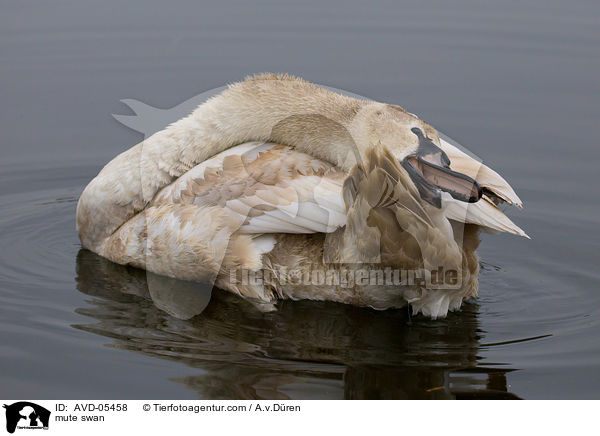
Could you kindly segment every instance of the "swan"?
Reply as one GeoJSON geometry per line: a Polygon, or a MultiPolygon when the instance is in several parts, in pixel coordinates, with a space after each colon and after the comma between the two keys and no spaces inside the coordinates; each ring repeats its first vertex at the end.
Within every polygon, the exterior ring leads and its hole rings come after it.
{"type": "Polygon", "coordinates": [[[260,74],[230,85],[225,91],[201,104],[190,114],[112,159],[84,189],[77,204],[76,225],[82,246],[114,262],[185,280],[208,282],[266,306],[281,298],[325,300],[379,309],[400,308],[410,304],[413,312],[436,318],[458,309],[464,300],[477,295],[479,265],[476,253],[480,229],[528,236],[496,206],[501,203],[522,207],[522,202],[507,182],[497,173],[443,138],[432,126],[398,106],[345,96],[290,75],[260,74]]]}

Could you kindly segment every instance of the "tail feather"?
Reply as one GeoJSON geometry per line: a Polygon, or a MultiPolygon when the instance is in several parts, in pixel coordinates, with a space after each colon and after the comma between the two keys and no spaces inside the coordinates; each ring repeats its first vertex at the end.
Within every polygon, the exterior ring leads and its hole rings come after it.
{"type": "Polygon", "coordinates": [[[475,203],[466,203],[454,199],[448,194],[444,194],[443,199],[443,205],[445,216],[449,219],[464,223],[476,224],[482,227],[502,232],[506,232],[531,239],[522,229],[513,222],[485,195],[482,199],[475,203]]]}
{"type": "Polygon", "coordinates": [[[518,207],[522,209],[522,201],[505,179],[496,172],[479,161],[470,156],[444,139],[440,138],[440,143],[441,147],[446,153],[451,161],[451,168],[455,171],[468,175],[476,180],[482,187],[486,188],[501,200],[518,207]]]}

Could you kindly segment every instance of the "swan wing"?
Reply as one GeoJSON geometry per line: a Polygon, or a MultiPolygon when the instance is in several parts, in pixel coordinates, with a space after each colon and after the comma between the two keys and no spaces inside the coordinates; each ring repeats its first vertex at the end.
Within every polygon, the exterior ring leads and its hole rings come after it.
{"type": "MultiPolygon", "coordinates": [[[[346,225],[347,216],[343,195],[343,185],[347,175],[337,167],[287,146],[262,142],[250,142],[233,147],[199,164],[182,176],[177,181],[158,192],[151,205],[172,204],[192,204],[209,207],[218,206],[228,213],[230,221],[230,228],[246,234],[283,233],[329,233],[346,225]]],[[[485,195],[478,203],[465,203],[444,195],[443,200],[444,214],[447,218],[462,222],[475,224],[492,230],[528,236],[515,224],[485,195]]],[[[504,180],[494,172],[455,147],[450,145],[452,168],[494,183],[492,186],[514,203],[519,200],[504,180]]]]}
{"type": "Polygon", "coordinates": [[[346,211],[341,192],[345,175],[340,169],[313,157],[288,147],[271,143],[251,142],[233,147],[196,166],[171,185],[159,191],[153,201],[154,205],[175,203],[194,204],[198,206],[217,206],[226,211],[239,232],[247,234],[282,233],[329,233],[346,224],[346,211]]]}

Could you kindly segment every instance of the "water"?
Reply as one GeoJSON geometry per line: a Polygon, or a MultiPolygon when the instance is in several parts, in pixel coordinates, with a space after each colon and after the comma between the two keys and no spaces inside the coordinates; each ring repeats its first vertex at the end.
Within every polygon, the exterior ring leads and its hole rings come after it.
{"type": "Polygon", "coordinates": [[[324,7],[320,2],[282,5],[278,2],[211,2],[201,7],[192,2],[172,2],[168,8],[137,0],[124,5],[67,1],[48,3],[21,2],[3,5],[0,17],[1,144],[0,187],[0,397],[42,398],[597,398],[600,385],[600,292],[597,173],[598,158],[600,7],[593,2],[534,1],[530,2],[458,3],[336,2],[324,7]],[[508,179],[526,203],[524,211],[508,210],[508,214],[533,237],[531,241],[506,235],[486,235],[479,251],[483,264],[479,299],[443,320],[408,319],[404,311],[379,312],[329,303],[283,302],[275,312],[265,314],[232,295],[216,292],[203,313],[186,321],[172,315],[198,309],[206,295],[181,282],[170,282],[110,263],[80,248],[74,225],[76,201],[82,189],[108,160],[142,138],[111,118],[110,113],[128,113],[119,100],[129,97],[169,109],[201,92],[261,71],[287,71],[317,82],[407,107],[465,145],[508,179]],[[196,291],[199,307],[188,304],[196,291]]]}

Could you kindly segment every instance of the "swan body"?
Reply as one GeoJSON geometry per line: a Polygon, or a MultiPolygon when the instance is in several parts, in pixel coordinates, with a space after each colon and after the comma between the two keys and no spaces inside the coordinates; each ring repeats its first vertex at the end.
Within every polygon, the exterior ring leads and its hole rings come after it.
{"type": "Polygon", "coordinates": [[[77,206],[77,228],[83,246],[115,262],[130,265],[175,278],[211,282],[224,289],[261,302],[271,302],[278,298],[326,300],[384,309],[411,304],[415,313],[421,312],[434,318],[459,308],[464,299],[477,295],[478,260],[475,253],[480,228],[527,236],[495,206],[501,201],[521,207],[521,201],[503,177],[441,138],[433,127],[397,106],[346,97],[293,77],[267,74],[245,79],[199,106],[194,112],[114,158],[84,190],[77,206]],[[456,283],[432,284],[429,275],[438,268],[456,272],[456,283]],[[389,281],[391,274],[408,269],[429,280],[389,281]],[[315,272],[330,276],[309,281],[297,280],[296,274],[315,277],[315,272]],[[357,279],[357,275],[374,273],[375,280],[357,279]],[[250,272],[256,280],[244,280],[250,272]]]}

